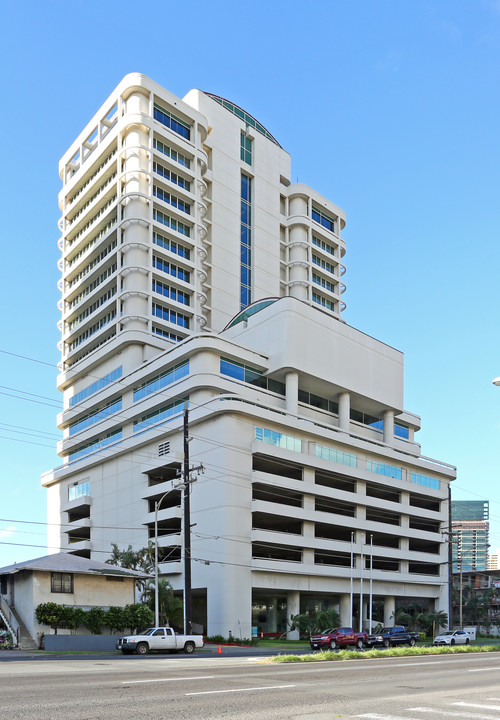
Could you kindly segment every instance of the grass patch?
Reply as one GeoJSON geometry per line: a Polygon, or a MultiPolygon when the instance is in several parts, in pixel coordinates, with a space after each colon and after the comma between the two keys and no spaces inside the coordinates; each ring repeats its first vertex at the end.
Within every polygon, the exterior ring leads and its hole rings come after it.
{"type": "Polygon", "coordinates": [[[469,646],[463,645],[452,647],[447,646],[431,647],[396,648],[380,649],[373,649],[363,652],[359,652],[352,650],[343,650],[338,652],[332,651],[322,651],[305,655],[290,655],[280,654],[269,659],[270,662],[317,662],[332,661],[361,660],[375,658],[400,657],[428,655],[481,653],[488,652],[498,652],[500,648],[496,645],[478,646],[469,646]]]}
{"type": "Polygon", "coordinates": [[[277,649],[301,649],[310,648],[310,644],[309,640],[283,640],[259,639],[257,645],[259,647],[263,647],[277,649]]]}

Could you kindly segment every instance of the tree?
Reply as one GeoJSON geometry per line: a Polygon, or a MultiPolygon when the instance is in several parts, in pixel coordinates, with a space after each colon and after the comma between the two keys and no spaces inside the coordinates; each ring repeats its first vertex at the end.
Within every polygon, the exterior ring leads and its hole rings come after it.
{"type": "Polygon", "coordinates": [[[102,633],[102,629],[106,622],[106,613],[103,608],[95,606],[97,607],[92,607],[89,611],[85,612],[84,618],[84,622],[85,626],[89,629],[92,634],[96,634],[98,635],[102,633]]]}
{"type": "Polygon", "coordinates": [[[105,626],[109,628],[111,634],[115,632],[124,632],[128,625],[128,619],[126,611],[126,608],[111,605],[105,614],[105,626]]]}
{"type": "MultiPolygon", "coordinates": [[[[182,600],[174,595],[172,585],[165,579],[160,579],[158,583],[158,601],[159,615],[165,625],[183,626],[183,610],[184,608],[182,600]]],[[[155,586],[151,582],[145,589],[142,598],[142,599],[153,612],[155,608],[155,586]]]]}
{"type": "Polygon", "coordinates": [[[142,629],[151,626],[154,620],[154,614],[146,605],[139,603],[128,605],[125,608],[126,627],[130,628],[132,633],[136,632],[138,629],[142,629]]]}
{"type": "Polygon", "coordinates": [[[42,603],[37,606],[35,610],[35,616],[38,623],[49,626],[53,629],[55,634],[57,634],[57,630],[65,626],[67,620],[68,614],[65,607],[53,602],[49,602],[45,603],[42,603]]]}
{"type": "Polygon", "coordinates": [[[292,618],[292,626],[299,630],[299,632],[305,635],[310,636],[314,634],[319,633],[329,628],[335,628],[340,626],[340,618],[339,614],[336,610],[332,609],[317,611],[309,609],[305,613],[297,615],[292,618]]]}
{"type": "Polygon", "coordinates": [[[76,607],[65,607],[65,624],[71,631],[74,634],[79,627],[85,625],[85,612],[82,608],[76,607]]]}
{"type": "MultiPolygon", "coordinates": [[[[105,563],[129,569],[136,570],[150,574],[154,571],[155,563],[155,557],[154,544],[149,541],[148,546],[135,551],[130,544],[125,550],[119,550],[117,543],[112,543],[112,554],[105,563]]],[[[149,580],[146,578],[136,580],[136,584],[139,591],[143,592],[146,584],[149,580]]]]}

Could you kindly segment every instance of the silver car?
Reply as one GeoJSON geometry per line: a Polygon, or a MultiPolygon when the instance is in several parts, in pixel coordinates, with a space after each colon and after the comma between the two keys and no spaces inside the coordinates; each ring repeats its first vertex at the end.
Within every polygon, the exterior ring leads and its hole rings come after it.
{"type": "Polygon", "coordinates": [[[470,637],[468,633],[462,630],[454,630],[452,631],[447,631],[440,634],[435,637],[433,643],[435,645],[454,645],[463,644],[470,645],[470,637]]]}

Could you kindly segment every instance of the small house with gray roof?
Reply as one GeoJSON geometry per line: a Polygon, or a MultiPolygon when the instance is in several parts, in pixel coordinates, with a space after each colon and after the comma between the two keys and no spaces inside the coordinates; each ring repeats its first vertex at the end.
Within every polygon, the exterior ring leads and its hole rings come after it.
{"type": "Polygon", "coordinates": [[[107,609],[111,606],[123,607],[135,602],[136,590],[136,582],[149,578],[147,574],[74,555],[62,552],[14,564],[0,568],[0,616],[6,627],[11,633],[15,642],[25,649],[37,648],[37,634],[50,632],[50,628],[38,623],[35,616],[35,609],[40,603],[53,602],[66,606],[79,607],[87,610],[97,606],[107,609]]]}

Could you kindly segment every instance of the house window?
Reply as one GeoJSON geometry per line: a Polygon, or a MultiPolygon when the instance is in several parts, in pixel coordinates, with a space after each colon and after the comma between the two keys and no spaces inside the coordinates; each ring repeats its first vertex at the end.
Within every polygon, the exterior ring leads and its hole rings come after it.
{"type": "Polygon", "coordinates": [[[67,573],[51,572],[51,593],[73,593],[73,573],[67,573]]]}

